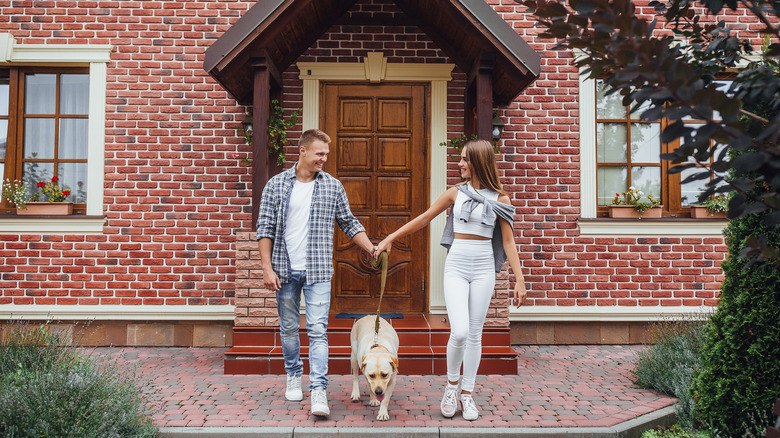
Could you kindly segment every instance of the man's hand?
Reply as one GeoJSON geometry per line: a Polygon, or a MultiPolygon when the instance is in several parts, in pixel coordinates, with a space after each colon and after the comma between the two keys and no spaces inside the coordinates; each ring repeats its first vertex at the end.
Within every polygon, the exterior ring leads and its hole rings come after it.
{"type": "Polygon", "coordinates": [[[373,254],[375,247],[368,237],[365,232],[358,232],[351,240],[365,251],[369,253],[369,254],[373,254]]]}
{"type": "Polygon", "coordinates": [[[273,291],[277,291],[281,288],[281,284],[278,277],[271,267],[267,269],[263,269],[264,285],[266,289],[273,291]]]}

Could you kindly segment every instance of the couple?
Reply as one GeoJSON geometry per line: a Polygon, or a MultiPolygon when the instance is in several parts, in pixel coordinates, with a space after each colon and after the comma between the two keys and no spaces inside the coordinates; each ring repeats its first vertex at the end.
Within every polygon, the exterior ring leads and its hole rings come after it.
{"type": "Polygon", "coordinates": [[[363,227],[351,213],[345,191],[340,182],[322,170],[328,158],[330,137],[322,131],[314,129],[303,132],[299,142],[299,159],[293,167],[270,179],[263,190],[257,228],[265,288],[276,292],[283,352],[287,377],[285,398],[296,402],[303,399],[301,384],[303,366],[300,356],[299,322],[300,295],[303,290],[306,308],[306,324],[310,347],[310,373],[311,411],[313,415],[326,416],[330,413],[326,394],[328,362],[327,328],[331,291],[334,221],[353,242],[376,257],[383,251],[389,251],[394,240],[423,228],[437,215],[452,206],[441,242],[450,249],[445,265],[444,291],[451,331],[447,349],[448,380],[441,403],[442,416],[453,417],[457,409],[459,388],[463,415],[466,420],[475,420],[480,415],[471,395],[481,355],[482,328],[494,289],[495,275],[507,259],[517,278],[512,301],[517,305],[523,304],[526,292],[511,224],[514,211],[498,180],[493,148],[489,142],[478,140],[465,143],[458,167],[467,183],[450,188],[424,212],[374,246],[368,238],[363,227]],[[464,379],[459,378],[462,363],[464,379]]]}

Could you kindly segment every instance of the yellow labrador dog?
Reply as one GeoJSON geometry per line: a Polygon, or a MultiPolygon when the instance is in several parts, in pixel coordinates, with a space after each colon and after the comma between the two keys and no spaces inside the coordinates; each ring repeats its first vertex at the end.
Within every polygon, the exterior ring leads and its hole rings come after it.
{"type": "Polygon", "coordinates": [[[389,401],[395,385],[395,380],[398,370],[398,357],[399,339],[395,330],[384,318],[380,318],[379,332],[375,335],[375,327],[376,315],[367,315],[354,323],[351,333],[351,367],[353,375],[353,387],[351,397],[353,401],[358,401],[360,397],[359,382],[359,371],[364,375],[369,386],[370,406],[380,406],[376,419],[384,421],[389,419],[388,409],[389,401]]]}

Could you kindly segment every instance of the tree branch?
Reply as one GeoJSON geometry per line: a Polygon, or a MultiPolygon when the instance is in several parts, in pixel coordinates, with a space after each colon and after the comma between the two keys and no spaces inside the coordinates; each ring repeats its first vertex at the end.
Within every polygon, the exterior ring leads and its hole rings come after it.
{"type": "Polygon", "coordinates": [[[744,115],[762,123],[767,124],[769,123],[769,120],[759,116],[753,113],[748,111],[741,108],[739,110],[740,114],[744,115]]]}

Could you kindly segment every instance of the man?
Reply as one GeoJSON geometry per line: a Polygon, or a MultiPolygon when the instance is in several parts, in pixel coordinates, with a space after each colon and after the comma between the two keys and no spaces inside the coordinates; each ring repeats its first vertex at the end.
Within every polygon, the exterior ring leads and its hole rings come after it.
{"type": "Polygon", "coordinates": [[[331,291],[331,278],[333,274],[334,221],[351,240],[372,255],[374,247],[367,236],[364,228],[351,212],[345,190],[339,181],[322,170],[328,157],[330,137],[322,131],[313,129],[304,132],[299,141],[299,159],[293,167],[270,179],[263,190],[257,227],[257,233],[265,287],[276,292],[282,345],[287,381],[285,396],[287,400],[302,401],[301,379],[303,365],[300,355],[299,325],[300,317],[300,295],[303,290],[305,302],[306,325],[309,342],[311,409],[313,415],[326,416],[330,413],[326,392],[328,381],[328,353],[327,328],[331,291]]]}

